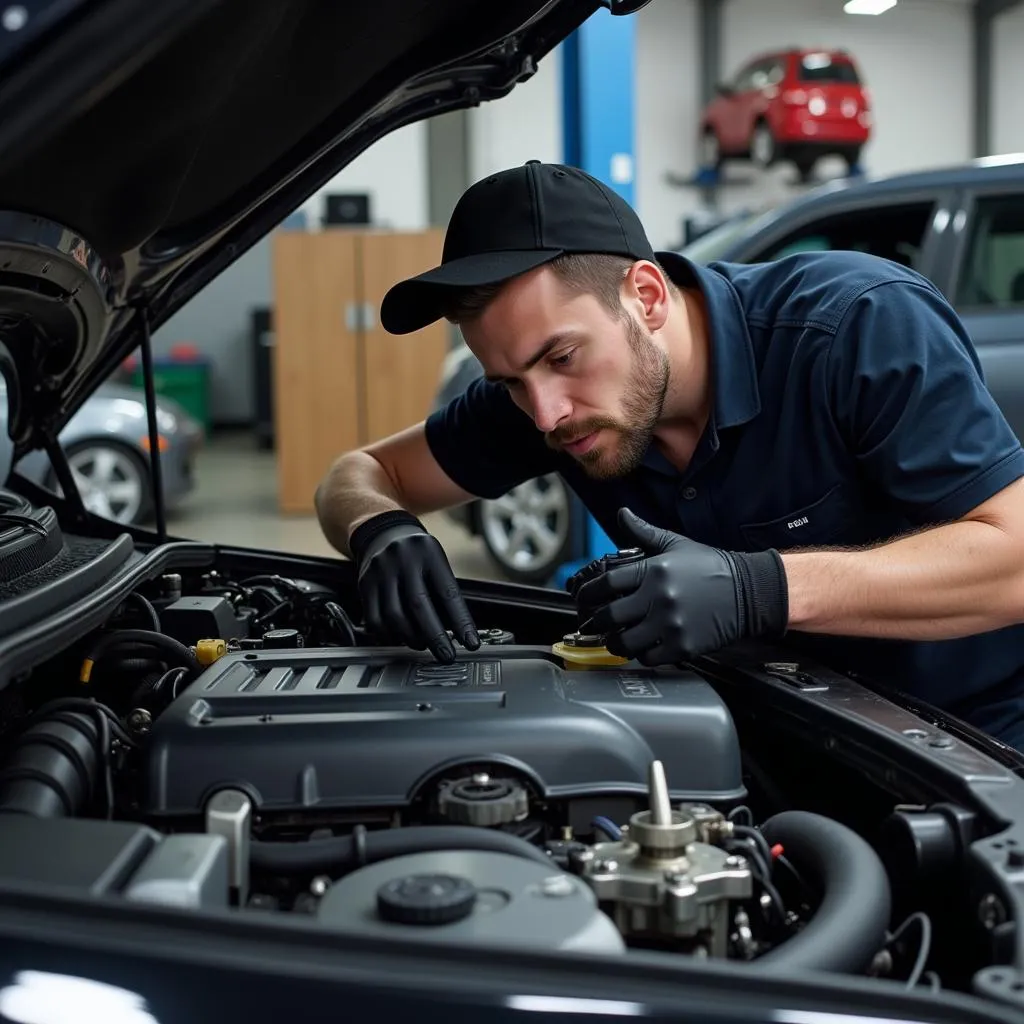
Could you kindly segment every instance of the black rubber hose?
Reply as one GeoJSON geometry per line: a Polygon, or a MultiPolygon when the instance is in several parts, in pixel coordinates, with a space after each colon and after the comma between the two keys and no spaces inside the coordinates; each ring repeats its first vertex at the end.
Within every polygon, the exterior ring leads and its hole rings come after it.
{"type": "Polygon", "coordinates": [[[154,606],[145,596],[138,592],[131,592],[126,599],[126,603],[129,602],[136,604],[141,610],[148,620],[153,630],[158,632],[162,629],[159,617],[154,606]]]}
{"type": "Polygon", "coordinates": [[[891,889],[884,866],[872,847],[859,835],[840,823],[810,812],[786,811],[773,816],[763,824],[762,831],[769,845],[782,844],[786,855],[802,874],[823,893],[818,909],[802,931],[757,959],[756,963],[773,969],[827,971],[842,973],[864,973],[885,943],[891,908],[891,889]]]}
{"type": "MultiPolygon", "coordinates": [[[[465,849],[509,854],[542,863],[555,871],[556,865],[545,852],[517,836],[470,826],[414,826],[402,828],[365,832],[363,863],[371,863],[399,856],[432,851],[465,849]]],[[[250,850],[251,867],[265,871],[286,874],[297,872],[319,872],[339,874],[360,866],[357,842],[353,835],[298,842],[252,841],[250,850]]]]}
{"type": "Polygon", "coordinates": [[[110,650],[125,645],[131,645],[134,653],[141,644],[159,651],[170,664],[184,666],[197,673],[200,667],[198,662],[187,647],[171,637],[154,631],[130,629],[120,629],[105,634],[96,641],[85,656],[85,662],[94,664],[110,650]]]}
{"type": "Polygon", "coordinates": [[[329,601],[324,604],[324,609],[329,619],[334,626],[337,632],[341,634],[341,641],[348,646],[356,646],[355,630],[348,616],[340,605],[333,601],[329,601]]]}
{"type": "Polygon", "coordinates": [[[74,816],[87,806],[95,793],[103,765],[100,748],[101,738],[97,721],[87,713],[61,711],[33,724],[15,740],[5,764],[0,769],[0,813],[13,813],[45,818],[74,816]]]}

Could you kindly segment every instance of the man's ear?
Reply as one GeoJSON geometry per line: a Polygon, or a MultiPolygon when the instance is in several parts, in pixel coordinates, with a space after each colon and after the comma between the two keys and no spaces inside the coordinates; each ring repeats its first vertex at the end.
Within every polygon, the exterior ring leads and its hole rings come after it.
{"type": "Polygon", "coordinates": [[[624,299],[626,306],[632,310],[649,331],[656,331],[663,327],[669,315],[671,300],[670,286],[664,274],[655,263],[645,260],[639,260],[627,272],[624,282],[624,299]]]}

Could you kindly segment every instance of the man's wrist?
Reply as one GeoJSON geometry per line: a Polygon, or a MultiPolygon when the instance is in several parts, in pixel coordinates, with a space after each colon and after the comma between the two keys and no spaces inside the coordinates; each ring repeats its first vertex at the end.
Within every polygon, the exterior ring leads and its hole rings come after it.
{"type": "Polygon", "coordinates": [[[734,567],[740,615],[740,632],[742,636],[755,637],[783,636],[788,628],[789,609],[788,583],[784,564],[778,551],[770,549],[766,551],[751,553],[730,552],[734,567]]]}
{"type": "Polygon", "coordinates": [[[383,533],[399,527],[411,528],[419,532],[428,532],[422,522],[415,516],[403,509],[394,509],[376,513],[363,519],[353,528],[349,536],[349,546],[353,560],[358,562],[373,542],[383,533]]]}

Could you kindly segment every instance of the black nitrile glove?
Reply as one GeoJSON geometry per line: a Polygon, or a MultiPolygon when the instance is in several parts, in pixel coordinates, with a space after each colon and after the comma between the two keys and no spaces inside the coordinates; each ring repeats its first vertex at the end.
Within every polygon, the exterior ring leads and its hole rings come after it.
{"type": "MultiPolygon", "coordinates": [[[[612,654],[635,659],[645,665],[674,664],[716,650],[744,638],[784,635],[788,621],[788,588],[783,562],[775,549],[751,554],[722,551],[648,524],[627,509],[619,509],[619,525],[646,554],[646,559],[613,568],[583,584],[575,595],[584,634],[605,635],[605,645],[612,654]]],[[[572,592],[575,577],[566,584],[572,592]]]]}
{"type": "Polygon", "coordinates": [[[417,518],[404,511],[388,511],[361,523],[351,535],[349,545],[357,569],[358,587],[363,606],[366,626],[384,642],[403,644],[417,650],[429,649],[438,662],[452,663],[456,653],[447,629],[469,650],[479,649],[480,638],[443,549],[417,518]]]}

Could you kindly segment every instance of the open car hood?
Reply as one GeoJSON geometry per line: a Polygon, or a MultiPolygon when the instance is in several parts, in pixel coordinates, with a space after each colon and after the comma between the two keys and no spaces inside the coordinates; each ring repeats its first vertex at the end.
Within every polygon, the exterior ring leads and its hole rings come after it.
{"type": "Polygon", "coordinates": [[[602,5],[627,15],[647,0],[359,0],[53,0],[6,9],[0,33],[0,367],[11,385],[10,432],[18,455],[53,438],[85,399],[144,338],[370,144],[399,125],[502,96],[533,73],[539,60],[602,5]]]}

